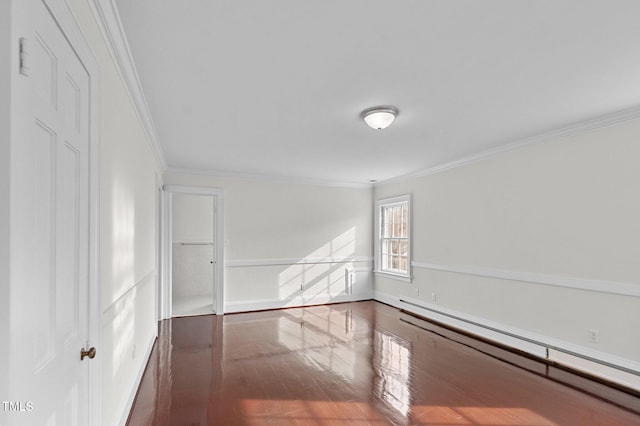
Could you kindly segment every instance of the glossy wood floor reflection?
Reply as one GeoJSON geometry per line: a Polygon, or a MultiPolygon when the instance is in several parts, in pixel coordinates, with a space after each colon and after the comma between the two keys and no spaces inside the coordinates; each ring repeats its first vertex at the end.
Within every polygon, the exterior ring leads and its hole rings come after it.
{"type": "MultiPolygon", "coordinates": [[[[433,325],[377,302],[352,303],[242,314],[180,318],[163,322],[128,423],[135,425],[489,425],[640,425],[639,415],[486,354],[468,345],[465,337],[433,325]]],[[[547,368],[530,360],[529,369],[547,368]]]]}

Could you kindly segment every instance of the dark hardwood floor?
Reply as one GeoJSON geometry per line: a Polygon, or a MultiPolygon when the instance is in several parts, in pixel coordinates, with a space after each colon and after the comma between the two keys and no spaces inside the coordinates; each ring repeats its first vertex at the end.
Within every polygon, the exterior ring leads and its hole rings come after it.
{"type": "MultiPolygon", "coordinates": [[[[129,425],[434,425],[640,425],[639,414],[545,377],[549,370],[545,364],[504,352],[504,362],[485,344],[442,328],[377,302],[359,302],[342,304],[219,316],[184,317],[163,322],[129,419],[129,425]]],[[[640,399],[627,395],[627,402],[640,408],[640,399]]]]}

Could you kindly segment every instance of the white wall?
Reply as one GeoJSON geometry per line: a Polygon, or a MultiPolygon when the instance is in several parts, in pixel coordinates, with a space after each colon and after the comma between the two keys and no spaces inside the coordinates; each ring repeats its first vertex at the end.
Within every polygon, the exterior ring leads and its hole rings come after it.
{"type": "Polygon", "coordinates": [[[421,305],[450,314],[461,315],[506,330],[513,331],[590,356],[640,371],[640,267],[640,198],[637,184],[640,180],[640,120],[633,120],[573,136],[528,146],[449,170],[409,180],[376,185],[375,199],[408,193],[413,194],[413,283],[405,283],[376,276],[375,288],[380,298],[393,303],[405,296],[421,305]],[[590,330],[599,330],[600,342],[591,342],[590,330]]]}
{"type": "Polygon", "coordinates": [[[172,194],[173,217],[172,230],[174,242],[212,242],[214,234],[213,225],[213,216],[214,212],[212,196],[187,194],[176,192],[172,194]]]}
{"type": "Polygon", "coordinates": [[[146,365],[146,354],[150,349],[156,334],[155,308],[156,276],[156,173],[160,173],[160,168],[125,84],[115,65],[113,57],[100,30],[88,0],[71,0],[70,5],[97,60],[100,72],[99,79],[100,201],[100,274],[102,325],[102,341],[98,351],[102,368],[102,405],[103,425],[116,425],[128,414],[129,405],[137,388],[137,380],[146,365]]]}
{"type": "Polygon", "coordinates": [[[360,299],[370,297],[371,239],[371,214],[372,192],[370,187],[356,188],[336,187],[240,178],[222,178],[168,173],[163,177],[166,184],[205,186],[224,189],[225,282],[224,286],[225,312],[360,299]],[[345,268],[356,268],[353,294],[345,294],[345,268]]]}

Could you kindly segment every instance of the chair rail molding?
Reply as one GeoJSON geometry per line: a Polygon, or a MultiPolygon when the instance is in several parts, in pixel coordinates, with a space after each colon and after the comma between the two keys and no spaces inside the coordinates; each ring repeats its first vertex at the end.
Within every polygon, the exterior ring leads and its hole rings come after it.
{"type": "Polygon", "coordinates": [[[470,275],[539,284],[552,286],[563,287],[629,296],[640,297],[640,285],[630,283],[589,279],[531,272],[527,272],[471,266],[453,265],[446,265],[412,261],[412,267],[417,268],[442,271],[470,275]]]}
{"type": "Polygon", "coordinates": [[[268,266],[287,265],[301,265],[314,264],[337,263],[351,263],[372,262],[373,258],[369,256],[348,256],[344,257],[316,257],[294,258],[255,259],[246,259],[226,260],[224,265],[228,268],[241,267],[268,266]]]}

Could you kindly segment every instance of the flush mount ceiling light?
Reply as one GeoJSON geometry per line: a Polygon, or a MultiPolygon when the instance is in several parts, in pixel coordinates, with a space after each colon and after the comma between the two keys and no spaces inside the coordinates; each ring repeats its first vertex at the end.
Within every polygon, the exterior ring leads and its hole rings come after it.
{"type": "Polygon", "coordinates": [[[379,130],[383,129],[387,127],[393,122],[395,118],[398,114],[398,109],[394,107],[390,106],[379,106],[377,107],[369,108],[365,110],[361,113],[361,118],[365,121],[367,125],[373,129],[379,130]]]}

